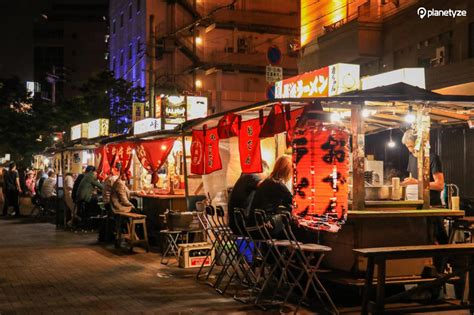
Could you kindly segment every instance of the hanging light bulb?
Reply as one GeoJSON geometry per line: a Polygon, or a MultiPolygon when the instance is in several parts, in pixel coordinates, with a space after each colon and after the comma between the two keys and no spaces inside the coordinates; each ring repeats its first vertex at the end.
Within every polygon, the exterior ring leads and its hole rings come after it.
{"type": "Polygon", "coordinates": [[[388,143],[387,144],[389,148],[394,148],[396,145],[397,144],[393,141],[392,136],[392,129],[390,129],[390,139],[388,143]]]}
{"type": "Polygon", "coordinates": [[[416,116],[414,115],[412,106],[410,104],[407,115],[405,116],[405,120],[406,122],[411,124],[415,122],[416,120],[416,116]]]}
{"type": "Polygon", "coordinates": [[[363,109],[362,112],[362,116],[365,118],[369,117],[371,113],[370,114],[370,110],[366,109],[363,109]]]}
{"type": "Polygon", "coordinates": [[[341,115],[337,112],[333,112],[332,114],[331,112],[330,118],[331,122],[336,123],[336,122],[340,122],[341,120],[341,115]]]}

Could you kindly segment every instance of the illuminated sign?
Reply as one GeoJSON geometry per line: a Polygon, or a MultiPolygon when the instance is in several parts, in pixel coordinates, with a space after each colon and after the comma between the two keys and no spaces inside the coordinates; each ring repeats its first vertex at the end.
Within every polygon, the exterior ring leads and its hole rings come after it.
{"type": "Polygon", "coordinates": [[[84,123],[76,125],[72,127],[71,128],[71,140],[75,140],[83,138],[88,138],[88,125],[87,123],[84,123]]]}
{"type": "Polygon", "coordinates": [[[346,92],[359,89],[360,83],[359,77],[360,73],[360,69],[359,65],[345,64],[340,63],[309,72],[287,79],[275,83],[275,98],[308,98],[334,96],[346,92]]]}
{"type": "Polygon", "coordinates": [[[361,78],[361,84],[362,90],[365,90],[377,87],[389,85],[397,83],[404,83],[424,89],[426,88],[425,83],[425,75],[424,68],[405,68],[383,73],[377,75],[361,78]]]}
{"type": "Polygon", "coordinates": [[[133,102],[132,105],[132,122],[135,122],[141,120],[145,118],[145,103],[135,102],[133,102]]]}
{"type": "Polygon", "coordinates": [[[99,137],[106,136],[109,134],[109,120],[107,119],[98,119],[88,123],[88,138],[90,139],[99,137]]]}
{"type": "Polygon", "coordinates": [[[208,101],[207,97],[191,96],[187,96],[187,120],[205,117],[207,116],[208,106],[208,101]]]}
{"type": "Polygon", "coordinates": [[[142,120],[134,122],[134,135],[142,134],[148,132],[161,130],[161,121],[160,119],[152,118],[147,118],[142,120]]]}

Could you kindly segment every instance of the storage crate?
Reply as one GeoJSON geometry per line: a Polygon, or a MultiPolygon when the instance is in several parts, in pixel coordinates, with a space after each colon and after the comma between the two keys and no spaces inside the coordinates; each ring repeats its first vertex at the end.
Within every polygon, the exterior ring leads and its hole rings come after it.
{"type": "Polygon", "coordinates": [[[169,230],[174,231],[181,231],[198,230],[200,227],[199,220],[197,216],[199,214],[196,212],[177,212],[171,211],[166,214],[166,223],[169,230]]]}
{"type": "Polygon", "coordinates": [[[205,262],[204,266],[210,266],[214,258],[214,248],[211,252],[212,245],[208,243],[204,242],[198,242],[200,243],[179,244],[179,266],[183,268],[199,268],[202,264],[204,260],[205,262]]]}

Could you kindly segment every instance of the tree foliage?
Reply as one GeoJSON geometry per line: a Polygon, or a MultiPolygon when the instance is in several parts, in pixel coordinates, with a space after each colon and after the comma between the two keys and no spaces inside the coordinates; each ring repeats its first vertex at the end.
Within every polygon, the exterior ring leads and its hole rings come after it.
{"type": "Polygon", "coordinates": [[[53,145],[53,134],[59,132],[69,132],[71,126],[83,122],[87,122],[99,118],[111,118],[111,132],[122,132],[130,127],[132,104],[133,100],[140,100],[144,98],[144,89],[136,88],[130,83],[122,79],[115,79],[113,73],[106,71],[95,75],[79,86],[77,95],[70,99],[63,99],[54,104],[44,100],[37,94],[34,98],[29,95],[23,82],[16,78],[0,79],[0,133],[2,137],[0,144],[0,156],[6,153],[12,153],[12,158],[27,165],[32,155],[41,152],[47,147],[53,145]]]}

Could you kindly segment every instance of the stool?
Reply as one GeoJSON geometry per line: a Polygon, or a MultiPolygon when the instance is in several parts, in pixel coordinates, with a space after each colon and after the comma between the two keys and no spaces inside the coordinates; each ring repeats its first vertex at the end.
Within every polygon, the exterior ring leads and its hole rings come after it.
{"type": "Polygon", "coordinates": [[[180,236],[184,238],[184,244],[189,244],[189,235],[204,232],[201,230],[193,230],[187,231],[179,230],[175,231],[171,230],[161,230],[160,233],[164,235],[167,244],[160,263],[167,265],[169,261],[166,256],[171,253],[179,262],[179,247],[178,243],[180,239],[180,236]]]}
{"type": "Polygon", "coordinates": [[[166,256],[170,253],[174,256],[175,256],[178,261],[179,259],[179,249],[178,244],[179,238],[183,231],[161,230],[160,233],[164,235],[167,244],[161,260],[161,264],[168,264],[169,260],[168,258],[165,263],[166,256]]]}
{"type": "Polygon", "coordinates": [[[129,251],[132,252],[135,245],[144,243],[145,245],[146,252],[149,252],[149,245],[147,232],[146,221],[146,215],[131,213],[119,212],[115,214],[118,218],[116,228],[116,240],[115,247],[118,248],[120,247],[122,241],[125,240],[129,245],[129,251]],[[136,227],[141,224],[143,228],[143,237],[141,240],[138,236],[136,232],[136,227]],[[128,220],[126,227],[127,227],[127,231],[123,234],[121,228],[122,224],[122,220],[128,220]]]}

